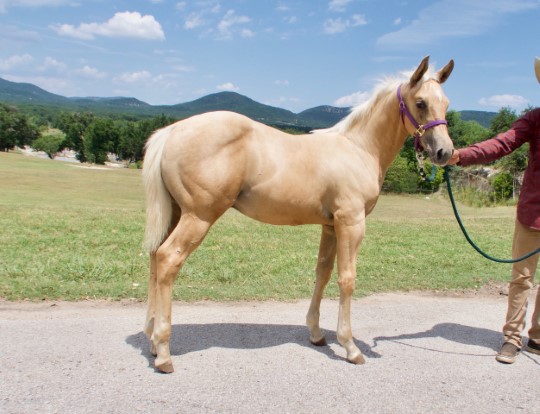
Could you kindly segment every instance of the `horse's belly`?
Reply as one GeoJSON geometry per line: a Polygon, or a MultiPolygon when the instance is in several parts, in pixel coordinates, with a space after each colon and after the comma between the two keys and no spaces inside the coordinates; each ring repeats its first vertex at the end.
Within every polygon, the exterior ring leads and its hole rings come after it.
{"type": "Polygon", "coordinates": [[[246,197],[241,195],[236,201],[233,207],[245,215],[260,222],[277,225],[327,224],[332,224],[331,214],[324,211],[323,206],[309,205],[287,201],[277,201],[265,198],[255,197],[246,197]]]}

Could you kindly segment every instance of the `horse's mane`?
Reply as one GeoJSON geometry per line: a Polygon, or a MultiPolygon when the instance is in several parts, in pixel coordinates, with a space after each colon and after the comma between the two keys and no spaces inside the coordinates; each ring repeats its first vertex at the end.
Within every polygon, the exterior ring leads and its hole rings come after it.
{"type": "MultiPolygon", "coordinates": [[[[398,76],[385,77],[379,80],[373,89],[370,98],[366,101],[352,108],[349,114],[333,126],[329,128],[311,131],[318,133],[335,133],[346,134],[354,125],[358,125],[364,119],[370,116],[376,102],[389,96],[396,96],[398,86],[403,83],[408,82],[414,71],[402,71],[398,76]]],[[[423,82],[436,78],[436,74],[431,65],[423,78],[423,82]]]]}

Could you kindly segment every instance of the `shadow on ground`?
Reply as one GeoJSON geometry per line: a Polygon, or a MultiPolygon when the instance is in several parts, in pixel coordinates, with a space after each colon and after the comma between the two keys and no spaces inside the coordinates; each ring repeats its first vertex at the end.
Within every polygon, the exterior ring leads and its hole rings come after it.
{"type": "Polygon", "coordinates": [[[416,345],[412,342],[404,342],[402,341],[426,338],[441,338],[450,341],[462,344],[487,348],[494,351],[498,351],[502,343],[502,333],[488,329],[475,327],[452,323],[442,323],[434,325],[431,329],[422,332],[403,334],[392,336],[380,336],[373,339],[375,348],[380,342],[387,341],[392,341],[407,346],[420,348],[438,352],[452,353],[443,349],[434,349],[416,345]]]}
{"type": "MultiPolygon", "coordinates": [[[[171,355],[179,356],[212,348],[251,349],[259,349],[278,346],[292,343],[321,352],[330,359],[343,360],[342,356],[337,355],[330,346],[316,347],[309,342],[307,327],[298,325],[256,324],[226,323],[211,323],[209,324],[178,324],[172,326],[170,347],[171,355]]],[[[493,330],[452,323],[435,324],[430,330],[413,333],[408,333],[392,336],[380,336],[373,338],[373,346],[355,339],[356,344],[367,358],[378,358],[382,356],[375,350],[381,342],[390,341],[405,346],[436,352],[447,353],[457,353],[482,356],[492,356],[493,352],[478,355],[477,350],[458,352],[441,347],[435,348],[413,343],[415,339],[432,338],[440,338],[453,342],[478,347],[482,347],[495,352],[499,349],[502,339],[501,333],[493,330]]],[[[139,350],[152,367],[154,358],[149,351],[150,343],[142,331],[126,337],[126,343],[139,350]]],[[[325,330],[328,345],[336,344],[337,340],[335,331],[325,330]]]]}
{"type": "MultiPolygon", "coordinates": [[[[293,343],[318,351],[332,359],[341,360],[345,359],[335,354],[330,346],[314,346],[309,341],[309,334],[306,326],[294,325],[223,323],[211,323],[209,324],[180,324],[172,326],[170,346],[171,355],[179,356],[212,348],[253,349],[259,349],[278,346],[293,343]]],[[[149,351],[150,344],[143,331],[126,337],[126,343],[141,351],[141,355],[147,358],[152,366],[154,358],[149,351]]],[[[367,358],[380,358],[379,354],[373,351],[369,345],[361,341],[355,339],[355,343],[367,358]]],[[[336,332],[325,330],[327,344],[337,343],[336,332]]]]}

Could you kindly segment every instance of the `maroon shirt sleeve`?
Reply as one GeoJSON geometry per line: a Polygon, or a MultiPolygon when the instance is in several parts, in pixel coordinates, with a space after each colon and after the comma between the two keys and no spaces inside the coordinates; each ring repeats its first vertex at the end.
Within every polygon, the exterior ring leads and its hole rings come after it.
{"type": "Polygon", "coordinates": [[[477,143],[463,149],[459,149],[460,160],[459,165],[464,166],[479,164],[485,164],[499,159],[509,154],[531,139],[531,130],[532,126],[528,114],[516,120],[509,130],[483,142],[477,143]]]}
{"type": "Polygon", "coordinates": [[[482,164],[494,161],[510,153],[526,142],[530,142],[528,164],[525,171],[517,208],[517,219],[521,224],[540,231],[540,112],[540,108],[528,112],[516,121],[509,130],[495,137],[460,150],[460,165],[482,164]]]}

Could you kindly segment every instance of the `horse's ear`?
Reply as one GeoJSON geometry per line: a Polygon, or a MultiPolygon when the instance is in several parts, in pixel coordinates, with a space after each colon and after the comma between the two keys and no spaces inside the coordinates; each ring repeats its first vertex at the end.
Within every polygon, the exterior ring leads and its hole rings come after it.
{"type": "Polygon", "coordinates": [[[411,88],[415,86],[422,78],[428,69],[429,65],[429,56],[427,56],[423,58],[423,59],[416,70],[413,74],[410,79],[410,84],[411,88]]]}
{"type": "Polygon", "coordinates": [[[454,67],[454,61],[450,59],[449,63],[438,72],[439,81],[441,84],[445,82],[448,78],[452,72],[454,67]]]}

